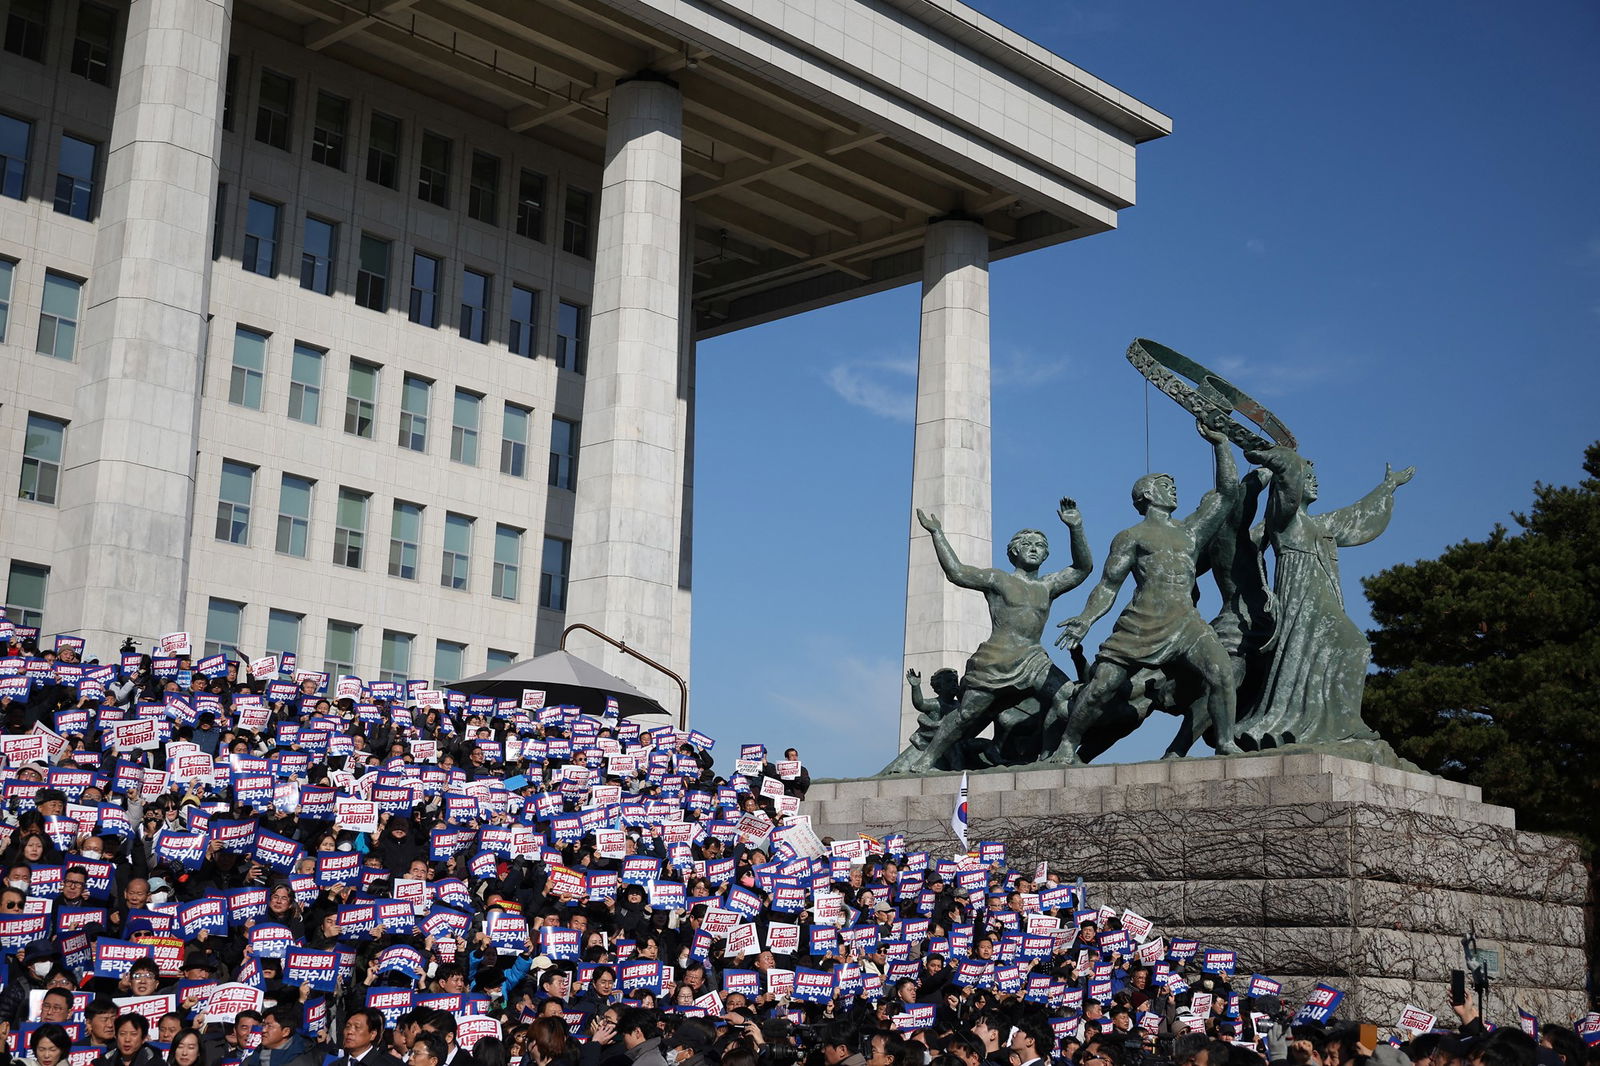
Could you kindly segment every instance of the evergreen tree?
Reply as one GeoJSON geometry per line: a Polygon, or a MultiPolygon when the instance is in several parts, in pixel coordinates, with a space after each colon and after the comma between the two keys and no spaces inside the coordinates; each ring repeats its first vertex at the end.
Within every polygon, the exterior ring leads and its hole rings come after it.
{"type": "Polygon", "coordinates": [[[1363,715],[1402,754],[1426,770],[1482,787],[1485,801],[1516,808],[1519,828],[1581,839],[1592,856],[1600,842],[1600,468],[1600,441],[1585,451],[1585,477],[1576,488],[1535,485],[1532,511],[1515,515],[1516,533],[1498,525],[1485,541],[1467,540],[1447,549],[1439,558],[1394,567],[1363,581],[1379,629],[1370,633],[1378,673],[1367,681],[1363,715]]]}

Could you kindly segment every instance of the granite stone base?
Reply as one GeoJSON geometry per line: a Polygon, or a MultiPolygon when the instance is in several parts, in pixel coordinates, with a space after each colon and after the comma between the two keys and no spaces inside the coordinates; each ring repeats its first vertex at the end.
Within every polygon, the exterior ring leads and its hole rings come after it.
{"type": "MultiPolygon", "coordinates": [[[[1044,860],[1065,879],[1085,878],[1092,902],[1133,909],[1167,935],[1198,937],[1206,946],[1236,949],[1241,974],[1262,973],[1283,981],[1285,999],[1297,1003],[1320,980],[1347,991],[1343,1015],[1391,1026],[1407,1002],[1447,1017],[1450,970],[1462,967],[1461,937],[1475,928],[1479,947],[1499,951],[1501,970],[1485,1003],[1490,1020],[1514,1023],[1518,1006],[1565,1025],[1584,1012],[1586,873],[1575,843],[1516,829],[1513,810],[1483,803],[1478,787],[1325,754],[1265,754],[1116,765],[983,771],[969,775],[969,840],[1004,840],[1012,865],[1029,868],[1044,860]]],[[[802,807],[822,836],[905,832],[912,848],[947,854],[957,846],[949,825],[961,774],[939,774],[814,782],[802,807]]]]}

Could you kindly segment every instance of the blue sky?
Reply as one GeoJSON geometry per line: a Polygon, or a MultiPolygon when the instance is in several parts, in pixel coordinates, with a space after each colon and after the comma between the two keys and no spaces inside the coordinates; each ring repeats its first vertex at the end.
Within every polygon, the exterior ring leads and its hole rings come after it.
{"type": "MultiPolygon", "coordinates": [[[[1223,373],[1275,410],[1318,464],[1324,505],[1337,507],[1367,492],[1389,462],[1419,467],[1384,538],[1341,554],[1347,601],[1358,624],[1369,625],[1358,578],[1484,534],[1528,503],[1533,482],[1574,483],[1584,447],[1600,433],[1600,5],[1555,0],[1530,7],[1474,2],[1312,4],[981,0],[978,9],[1173,117],[1174,134],[1139,149],[1138,204],[1122,213],[1119,230],[995,264],[991,273],[995,543],[1026,525],[1058,530],[1053,501],[1065,493],[1079,500],[1098,564],[1114,532],[1136,521],[1127,490],[1145,468],[1146,389],[1122,355],[1132,337],[1150,336],[1223,373]]],[[[798,746],[815,776],[876,773],[896,752],[919,292],[910,287],[706,342],[699,351],[692,723],[724,741],[798,746]]],[[[1191,506],[1209,482],[1208,451],[1176,404],[1156,393],[1148,401],[1151,466],[1175,474],[1183,503],[1191,506]]],[[[1105,762],[1158,756],[1177,723],[1163,715],[1106,756],[1105,762]]],[[[1079,611],[1088,586],[1058,601],[1052,624],[1079,611]]],[[[1109,632],[1115,610],[1089,633],[1091,649],[1109,632]]]]}

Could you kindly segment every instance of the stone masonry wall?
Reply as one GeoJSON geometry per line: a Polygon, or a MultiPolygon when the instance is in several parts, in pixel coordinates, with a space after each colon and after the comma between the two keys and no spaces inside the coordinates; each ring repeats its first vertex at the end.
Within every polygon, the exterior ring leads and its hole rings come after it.
{"type": "MultiPolygon", "coordinates": [[[[1321,980],[1347,991],[1346,1015],[1391,1025],[1406,1002],[1448,1016],[1449,973],[1462,965],[1461,937],[1474,928],[1480,946],[1499,950],[1502,970],[1486,1002],[1491,1020],[1512,1021],[1517,1006],[1566,1025],[1583,1012],[1585,871],[1575,843],[1516,830],[1512,810],[1485,804],[1475,787],[1327,755],[1299,754],[1197,759],[1080,768],[989,771],[969,775],[969,840],[1004,840],[1013,866],[1046,861],[1066,879],[1086,878],[1092,901],[1131,909],[1155,922],[1159,931],[1238,951],[1240,973],[1263,973],[1284,981],[1286,1000],[1294,1001],[1321,980]]],[[[948,855],[957,845],[949,824],[961,774],[814,782],[803,808],[823,836],[906,832],[909,847],[948,855]]]]}

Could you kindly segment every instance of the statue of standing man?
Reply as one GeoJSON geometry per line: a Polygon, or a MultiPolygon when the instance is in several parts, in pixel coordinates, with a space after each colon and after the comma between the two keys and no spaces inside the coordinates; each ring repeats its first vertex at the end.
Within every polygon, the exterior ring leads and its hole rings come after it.
{"type": "Polygon", "coordinates": [[[1072,566],[1045,576],[1038,572],[1048,555],[1048,540],[1041,530],[1020,530],[1008,544],[1007,555],[1015,569],[1011,572],[962,564],[947,541],[938,518],[917,510],[918,521],[931,534],[937,558],[949,582],[985,593],[993,624],[992,634],[974,653],[967,663],[959,708],[943,717],[924,748],[906,747],[883,773],[921,773],[933,769],[960,740],[975,736],[1007,710],[1033,698],[1047,711],[1064,704],[1071,685],[1065,673],[1052,661],[1040,642],[1054,600],[1082,583],[1093,571],[1093,559],[1074,500],[1062,498],[1057,515],[1070,531],[1072,566]]]}
{"type": "Polygon", "coordinates": [[[1240,489],[1236,466],[1225,431],[1199,421],[1198,431],[1214,448],[1216,490],[1206,493],[1196,510],[1182,521],[1171,517],[1179,504],[1174,479],[1166,473],[1148,474],[1134,482],[1133,505],[1145,516],[1141,522],[1114,537],[1102,578],[1079,615],[1060,624],[1059,647],[1080,644],[1092,624],[1108,612],[1129,573],[1136,579],[1135,594],[1100,647],[1088,680],[1069,706],[1052,706],[1046,725],[1048,761],[1079,764],[1078,748],[1089,731],[1102,722],[1129,676],[1137,669],[1184,662],[1200,676],[1205,692],[1197,710],[1209,723],[1188,723],[1194,736],[1214,726],[1218,753],[1238,753],[1234,740],[1235,690],[1231,661],[1218,636],[1197,611],[1193,596],[1198,558],[1229,514],[1240,489]]]}

